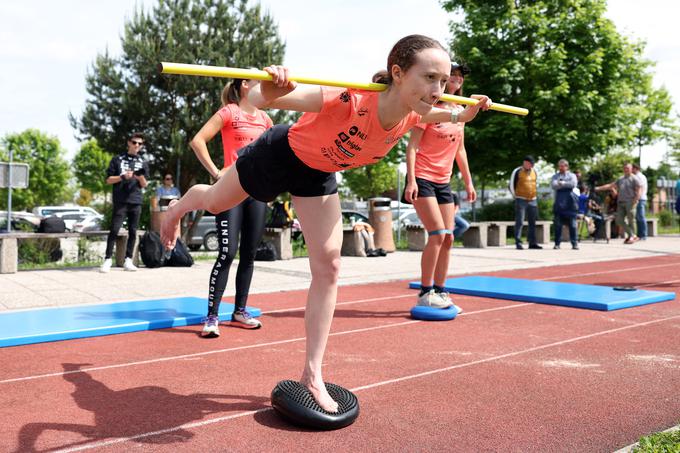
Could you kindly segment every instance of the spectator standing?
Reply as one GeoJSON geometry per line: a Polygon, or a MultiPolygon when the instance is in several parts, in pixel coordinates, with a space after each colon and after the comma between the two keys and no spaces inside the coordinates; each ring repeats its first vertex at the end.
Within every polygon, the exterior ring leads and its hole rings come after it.
{"type": "Polygon", "coordinates": [[[579,250],[577,234],[576,219],[578,212],[578,197],[573,190],[577,184],[577,179],[575,175],[569,171],[569,164],[565,159],[561,159],[558,163],[558,171],[553,176],[551,182],[551,187],[555,192],[555,200],[553,208],[554,215],[555,237],[555,242],[554,249],[559,249],[560,247],[562,232],[562,224],[567,223],[569,227],[569,232],[572,249],[579,250]]]}
{"type": "Polygon", "coordinates": [[[104,261],[100,269],[103,273],[109,272],[112,265],[112,257],[114,244],[123,221],[127,216],[128,235],[124,267],[125,271],[136,271],[137,267],[133,263],[132,259],[136,238],[136,232],[141,212],[142,199],[142,189],[148,185],[147,178],[149,174],[148,165],[139,154],[144,144],[144,136],[140,133],[133,133],[127,141],[127,152],[118,155],[111,159],[107,172],[106,184],[113,184],[113,210],[104,261]]]}
{"type": "Polygon", "coordinates": [[[632,244],[640,239],[636,236],[634,227],[636,210],[641,194],[642,187],[638,178],[632,173],[632,164],[626,163],[623,168],[624,174],[614,182],[597,187],[596,190],[606,190],[615,187],[617,194],[616,224],[625,231],[626,238],[624,244],[632,244]]]}
{"type": "Polygon", "coordinates": [[[638,179],[640,183],[641,189],[639,201],[638,201],[635,215],[637,227],[637,235],[642,240],[646,240],[648,232],[647,230],[646,211],[648,184],[646,176],[642,173],[639,165],[635,163],[632,166],[632,172],[638,179]]]}
{"type": "Polygon", "coordinates": [[[515,243],[517,249],[523,249],[521,236],[524,219],[526,215],[528,224],[527,237],[529,245],[529,249],[543,249],[537,244],[535,231],[538,212],[537,197],[537,174],[534,168],[534,157],[525,155],[522,166],[518,167],[512,172],[509,187],[510,191],[514,199],[515,215],[515,243]]]}

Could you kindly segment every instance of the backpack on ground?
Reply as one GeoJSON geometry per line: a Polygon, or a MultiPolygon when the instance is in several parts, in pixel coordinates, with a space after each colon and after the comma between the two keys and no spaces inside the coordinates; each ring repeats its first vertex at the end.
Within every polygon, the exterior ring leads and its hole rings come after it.
{"type": "Polygon", "coordinates": [[[41,219],[40,224],[38,231],[40,233],[64,233],[66,230],[65,223],[63,219],[59,217],[55,216],[51,216],[46,218],[41,219]]]}
{"type": "Polygon", "coordinates": [[[147,268],[156,268],[163,265],[163,259],[164,251],[159,234],[153,231],[146,231],[142,237],[139,246],[140,254],[142,261],[147,268]]]}
{"type": "Polygon", "coordinates": [[[194,260],[186,246],[180,239],[177,239],[175,247],[172,251],[167,259],[166,259],[164,264],[167,266],[178,267],[189,267],[194,264],[194,260]]]}
{"type": "Polygon", "coordinates": [[[260,261],[273,261],[277,260],[277,254],[275,246],[270,242],[262,241],[259,245],[256,251],[255,260],[260,261]]]}

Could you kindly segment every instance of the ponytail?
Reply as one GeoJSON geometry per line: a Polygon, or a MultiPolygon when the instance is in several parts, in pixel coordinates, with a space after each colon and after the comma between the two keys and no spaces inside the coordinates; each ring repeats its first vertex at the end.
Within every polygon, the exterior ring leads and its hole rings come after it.
{"type": "Polygon", "coordinates": [[[241,96],[240,91],[241,85],[244,79],[235,79],[226,85],[222,92],[221,97],[221,101],[223,106],[230,104],[239,104],[241,100],[241,96]]]}
{"type": "Polygon", "coordinates": [[[392,83],[392,79],[391,74],[384,70],[381,70],[373,75],[372,80],[373,83],[380,83],[389,85],[392,83]]]}

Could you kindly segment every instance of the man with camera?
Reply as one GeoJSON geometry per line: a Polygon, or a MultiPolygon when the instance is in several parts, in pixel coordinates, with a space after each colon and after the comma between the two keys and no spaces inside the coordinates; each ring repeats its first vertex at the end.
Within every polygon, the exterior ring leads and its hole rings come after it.
{"type": "Polygon", "coordinates": [[[146,178],[149,174],[148,165],[139,154],[144,145],[144,136],[140,133],[133,133],[128,140],[126,152],[112,158],[108,167],[106,183],[113,185],[113,208],[110,231],[108,237],[104,263],[99,270],[105,273],[110,271],[114,244],[120,228],[125,218],[127,217],[128,233],[124,271],[136,271],[137,267],[133,263],[132,259],[136,238],[136,232],[141,212],[141,207],[143,198],[141,189],[145,188],[148,183],[146,178]]]}

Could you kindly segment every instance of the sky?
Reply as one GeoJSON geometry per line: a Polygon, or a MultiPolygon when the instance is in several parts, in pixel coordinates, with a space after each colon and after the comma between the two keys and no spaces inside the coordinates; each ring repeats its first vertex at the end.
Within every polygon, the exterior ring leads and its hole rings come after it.
{"type": "MultiPolygon", "coordinates": [[[[71,159],[80,146],[68,121],[69,112],[78,116],[83,111],[86,99],[85,76],[97,54],[107,50],[114,55],[120,54],[120,37],[125,22],[139,6],[148,9],[156,0],[59,0],[0,1],[0,136],[34,127],[58,137],[71,159]]],[[[273,15],[279,26],[279,34],[287,42],[285,64],[306,75],[364,81],[384,66],[388,50],[400,37],[414,33],[426,34],[446,44],[450,36],[448,23],[454,17],[442,10],[437,0],[324,0],[316,2],[297,0],[261,0],[261,4],[273,15]]],[[[648,42],[644,56],[656,62],[655,86],[666,86],[674,101],[674,112],[680,112],[680,34],[675,18],[680,17],[680,2],[668,0],[610,0],[607,15],[625,35],[648,42]]],[[[643,166],[657,166],[668,149],[663,143],[643,150],[643,166]]]]}

